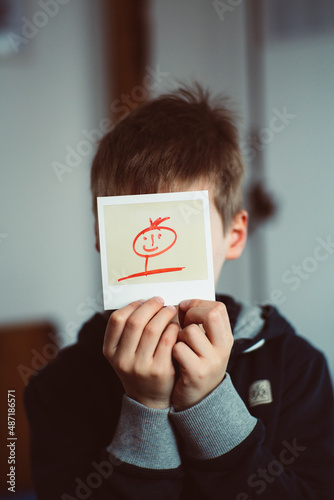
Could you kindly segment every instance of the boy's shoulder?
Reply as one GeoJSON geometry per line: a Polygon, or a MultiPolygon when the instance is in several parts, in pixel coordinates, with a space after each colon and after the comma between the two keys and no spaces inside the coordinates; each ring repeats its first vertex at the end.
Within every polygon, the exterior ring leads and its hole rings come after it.
{"type": "Polygon", "coordinates": [[[43,399],[48,405],[53,406],[52,398],[72,405],[74,400],[85,402],[85,394],[94,390],[97,402],[104,395],[104,386],[112,383],[119,393],[122,388],[118,378],[103,355],[102,349],[105,329],[108,321],[105,315],[97,313],[84,324],[79,332],[77,342],[60,350],[56,358],[42,368],[31,377],[25,390],[24,398],[27,406],[31,400],[43,399]]]}

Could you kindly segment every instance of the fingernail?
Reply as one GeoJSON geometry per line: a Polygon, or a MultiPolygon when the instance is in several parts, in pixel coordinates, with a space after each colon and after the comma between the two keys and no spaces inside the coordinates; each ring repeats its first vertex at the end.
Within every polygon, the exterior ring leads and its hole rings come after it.
{"type": "Polygon", "coordinates": [[[140,299],[136,301],[138,302],[138,303],[142,305],[142,304],[146,302],[146,299],[140,299]]]}
{"type": "Polygon", "coordinates": [[[185,308],[189,305],[190,301],[191,300],[184,300],[182,301],[181,301],[179,305],[181,308],[181,309],[185,308]]]}
{"type": "Polygon", "coordinates": [[[173,305],[169,305],[165,307],[175,312],[176,311],[176,307],[173,305]]]}
{"type": "Polygon", "coordinates": [[[164,305],[164,299],[162,297],[156,296],[154,297],[152,298],[161,304],[164,305]]]}

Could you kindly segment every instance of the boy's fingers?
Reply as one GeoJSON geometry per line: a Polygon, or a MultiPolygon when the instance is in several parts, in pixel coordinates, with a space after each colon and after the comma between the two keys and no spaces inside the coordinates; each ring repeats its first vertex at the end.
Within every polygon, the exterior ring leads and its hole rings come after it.
{"type": "Polygon", "coordinates": [[[191,308],[208,307],[212,307],[215,303],[214,301],[210,301],[199,299],[192,299],[190,300],[184,300],[179,304],[178,309],[178,313],[180,325],[183,327],[187,326],[186,322],[185,324],[185,318],[188,310],[193,309],[191,308]]]}
{"type": "Polygon", "coordinates": [[[173,358],[180,364],[181,371],[185,371],[188,373],[194,373],[198,364],[198,357],[196,353],[192,351],[192,350],[189,346],[182,342],[177,342],[173,348],[173,358]]]}
{"type": "Polygon", "coordinates": [[[191,324],[182,330],[181,330],[178,336],[178,340],[183,342],[189,346],[199,357],[209,358],[212,353],[212,346],[205,334],[199,325],[195,324],[191,324]]]}
{"type": "Polygon", "coordinates": [[[166,328],[160,339],[154,355],[154,362],[162,366],[168,366],[172,361],[172,356],[173,348],[177,341],[180,328],[178,323],[172,322],[166,328]]]}
{"type": "Polygon", "coordinates": [[[128,318],[124,326],[124,329],[119,341],[118,348],[119,354],[126,353],[126,354],[135,353],[141,338],[144,329],[151,319],[156,315],[158,311],[162,309],[164,305],[163,299],[159,297],[153,297],[145,302],[132,313],[128,318]]]}
{"type": "Polygon", "coordinates": [[[191,308],[204,307],[211,307],[218,302],[199,299],[192,299],[190,300],[184,300],[180,302],[179,306],[181,310],[186,312],[187,311],[191,308]]]}
{"type": "MultiPolygon", "coordinates": [[[[226,307],[223,303],[207,301],[193,300],[185,307],[186,309],[184,321],[184,326],[190,325],[192,323],[199,324],[203,324],[204,329],[211,343],[218,347],[222,347],[226,345],[226,342],[233,342],[233,338],[229,319],[226,307]]],[[[182,302],[180,306],[182,309],[182,302]]]]}
{"type": "Polygon", "coordinates": [[[115,311],[110,315],[106,329],[104,340],[103,351],[105,355],[110,354],[116,349],[118,345],[124,329],[126,322],[133,312],[137,310],[141,305],[141,301],[135,301],[120,309],[115,311]]]}
{"type": "Polygon", "coordinates": [[[144,328],[136,350],[136,356],[138,360],[141,359],[144,361],[149,361],[153,357],[158,345],[160,339],[169,322],[172,320],[176,313],[176,308],[173,306],[167,306],[158,311],[156,315],[148,322],[144,328]]]}

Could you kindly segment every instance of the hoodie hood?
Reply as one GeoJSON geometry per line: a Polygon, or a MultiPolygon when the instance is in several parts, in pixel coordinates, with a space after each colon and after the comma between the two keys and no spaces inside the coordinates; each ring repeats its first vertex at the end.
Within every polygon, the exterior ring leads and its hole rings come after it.
{"type": "Polygon", "coordinates": [[[232,297],[225,295],[217,295],[215,299],[221,301],[226,305],[230,319],[234,340],[234,344],[231,355],[244,354],[260,348],[268,341],[279,336],[290,334],[295,334],[292,326],[279,313],[275,307],[269,305],[261,306],[256,306],[245,303],[238,303],[232,297]]]}

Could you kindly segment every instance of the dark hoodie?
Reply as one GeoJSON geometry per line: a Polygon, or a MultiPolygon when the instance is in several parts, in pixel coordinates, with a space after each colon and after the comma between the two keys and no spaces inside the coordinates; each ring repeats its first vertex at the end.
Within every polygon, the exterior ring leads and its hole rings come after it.
{"type": "Polygon", "coordinates": [[[334,496],[334,413],[333,392],[324,356],[296,333],[287,321],[272,307],[245,307],[226,296],[218,296],[227,306],[235,340],[225,378],[220,385],[198,404],[184,411],[175,412],[173,408],[158,410],[145,407],[125,395],[121,382],[102,354],[102,346],[108,315],[96,314],[81,330],[78,343],[61,351],[57,358],[30,381],[25,394],[25,402],[31,430],[32,471],[38,500],[94,499],[107,500],[157,499],[296,500],[332,500],[334,496]]]}

